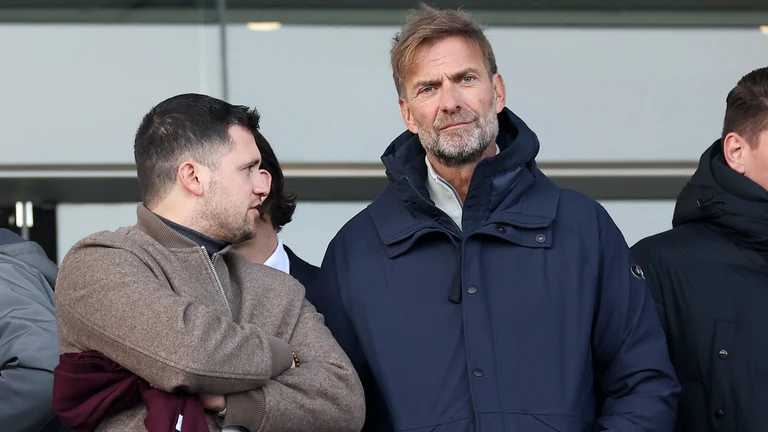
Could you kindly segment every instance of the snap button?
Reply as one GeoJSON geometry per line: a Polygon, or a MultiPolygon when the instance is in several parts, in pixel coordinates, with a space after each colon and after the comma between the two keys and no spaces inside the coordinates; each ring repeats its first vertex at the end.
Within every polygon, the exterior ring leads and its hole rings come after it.
{"type": "Polygon", "coordinates": [[[720,419],[723,417],[724,417],[724,411],[719,409],[714,412],[714,414],[715,418],[720,419]]]}
{"type": "Polygon", "coordinates": [[[473,295],[477,293],[478,292],[478,288],[475,286],[469,286],[467,290],[468,294],[473,295]]]}
{"type": "Polygon", "coordinates": [[[501,225],[497,225],[495,229],[496,229],[496,231],[500,233],[504,233],[506,232],[506,228],[505,227],[501,225]]]}
{"type": "Polygon", "coordinates": [[[481,377],[485,374],[484,373],[482,369],[476,369],[473,371],[473,375],[476,377],[481,377]]]}
{"type": "Polygon", "coordinates": [[[536,242],[540,243],[544,243],[546,240],[546,236],[543,234],[537,234],[535,238],[536,242]]]}
{"type": "Polygon", "coordinates": [[[720,350],[718,354],[721,359],[726,359],[729,355],[728,351],[723,349],[724,350],[720,350]]]}

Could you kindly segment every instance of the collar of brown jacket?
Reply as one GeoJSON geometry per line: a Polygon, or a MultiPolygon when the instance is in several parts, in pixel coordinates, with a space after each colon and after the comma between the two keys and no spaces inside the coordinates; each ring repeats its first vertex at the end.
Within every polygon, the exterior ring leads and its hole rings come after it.
{"type": "MultiPolygon", "coordinates": [[[[165,248],[172,249],[199,248],[200,246],[190,239],[182,235],[165,223],[142,203],[139,203],[137,210],[137,228],[157,241],[165,248]]],[[[231,246],[229,244],[219,252],[219,255],[224,254],[231,250],[231,246]]]]}

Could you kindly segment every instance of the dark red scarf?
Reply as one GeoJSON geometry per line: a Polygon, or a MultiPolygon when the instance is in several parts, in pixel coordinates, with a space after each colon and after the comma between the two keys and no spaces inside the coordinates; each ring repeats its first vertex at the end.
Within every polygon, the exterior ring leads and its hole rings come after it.
{"type": "Polygon", "coordinates": [[[197,395],[182,393],[172,394],[153,388],[143,379],[96,351],[60,354],[60,363],[54,370],[53,407],[58,413],[63,423],[74,432],[92,432],[105,418],[136,406],[143,401],[147,408],[147,415],[144,422],[148,432],[174,432],[180,416],[183,416],[181,432],[209,432],[202,403],[197,395]]]}

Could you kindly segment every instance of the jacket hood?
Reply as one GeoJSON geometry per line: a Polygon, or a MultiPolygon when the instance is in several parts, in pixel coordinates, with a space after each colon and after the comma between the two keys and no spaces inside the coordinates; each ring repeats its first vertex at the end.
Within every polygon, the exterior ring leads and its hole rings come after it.
{"type": "Polygon", "coordinates": [[[46,279],[52,288],[54,287],[58,271],[56,264],[50,260],[42,248],[37,243],[26,240],[8,229],[0,229],[0,258],[8,258],[22,263],[39,271],[46,279]]]}
{"type": "Polygon", "coordinates": [[[704,223],[721,232],[747,248],[754,249],[768,256],[768,192],[756,183],[730,168],[725,161],[722,151],[722,140],[718,140],[707,149],[701,156],[697,170],[681,192],[677,200],[672,223],[674,227],[689,223],[704,223]]]}
{"type": "MultiPolygon", "coordinates": [[[[505,107],[498,115],[499,131],[496,142],[501,152],[495,156],[481,160],[475,169],[468,191],[468,200],[465,204],[465,208],[473,206],[470,196],[487,195],[491,202],[483,202],[480,204],[493,210],[507,196],[513,185],[519,181],[521,170],[525,169],[534,174],[537,170],[535,159],[540,147],[538,139],[533,131],[518,117],[505,107]],[[490,192],[483,190],[488,185],[492,185],[490,192]]],[[[394,140],[385,151],[381,158],[386,168],[386,174],[399,199],[404,202],[410,202],[423,213],[433,217],[439,217],[430,198],[427,183],[426,153],[417,135],[407,130],[394,140]]],[[[523,193],[524,188],[516,188],[516,192],[523,193]]]]}
{"type": "MultiPolygon", "coordinates": [[[[480,229],[486,221],[522,226],[549,227],[557,211],[560,189],[553,184],[538,170],[535,158],[539,150],[539,142],[534,132],[519,118],[505,107],[498,115],[499,131],[496,141],[500,151],[497,155],[480,160],[474,170],[462,208],[461,232],[466,233],[480,229]],[[531,193],[535,198],[523,199],[531,193]]],[[[382,156],[389,182],[387,188],[368,208],[376,226],[381,240],[399,251],[390,250],[394,255],[406,250],[415,233],[428,229],[434,229],[448,232],[457,237],[462,236],[451,228],[455,225],[446,214],[435,205],[430,196],[427,184],[426,154],[416,134],[405,132],[392,142],[382,156]]]]}

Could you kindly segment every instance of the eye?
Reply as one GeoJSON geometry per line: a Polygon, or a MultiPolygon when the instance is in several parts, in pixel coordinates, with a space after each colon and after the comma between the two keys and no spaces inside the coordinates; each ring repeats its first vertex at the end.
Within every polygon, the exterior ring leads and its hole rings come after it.
{"type": "Polygon", "coordinates": [[[466,83],[470,83],[474,81],[475,79],[475,77],[471,76],[466,76],[462,78],[462,82],[466,83]]]}
{"type": "Polygon", "coordinates": [[[428,94],[433,92],[434,91],[434,87],[423,87],[419,92],[419,93],[423,93],[428,94]]]}

